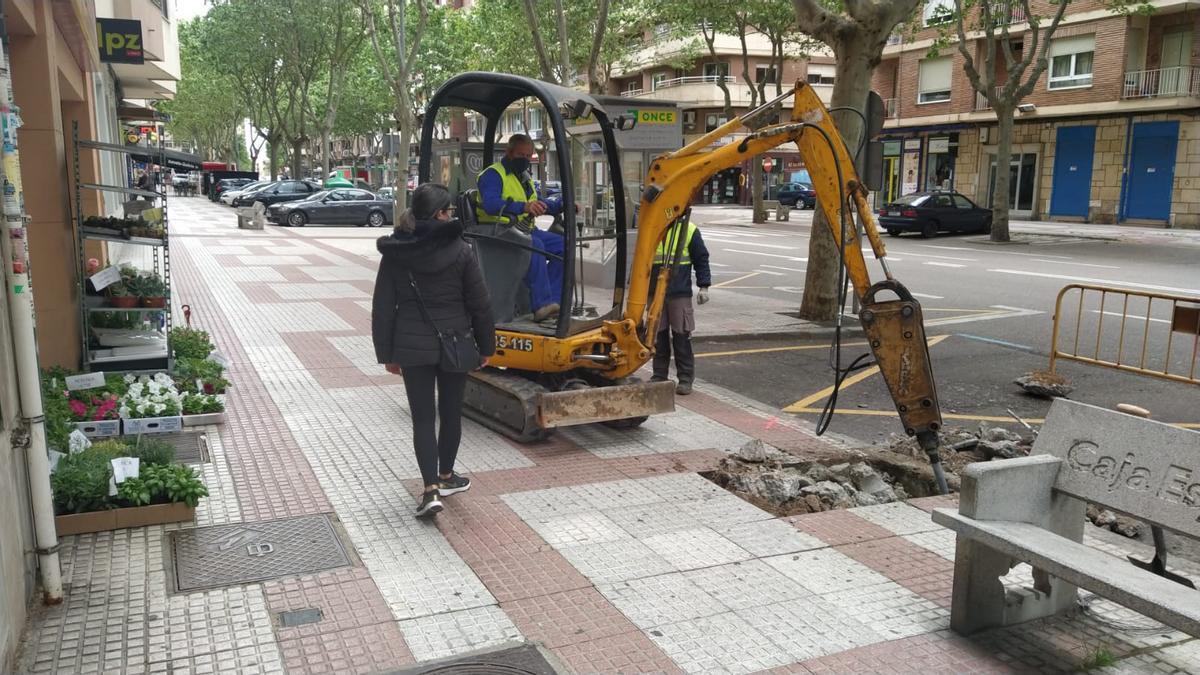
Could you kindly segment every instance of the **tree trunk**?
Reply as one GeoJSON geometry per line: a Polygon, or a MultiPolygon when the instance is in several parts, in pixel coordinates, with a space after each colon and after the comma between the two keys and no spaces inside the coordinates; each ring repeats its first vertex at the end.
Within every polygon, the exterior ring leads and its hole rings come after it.
{"type": "Polygon", "coordinates": [[[291,179],[298,180],[302,175],[301,171],[304,141],[299,138],[293,141],[292,174],[291,179]]]}
{"type": "Polygon", "coordinates": [[[277,175],[278,177],[278,144],[277,139],[268,139],[268,159],[270,175],[268,177],[269,180],[274,180],[277,175]]]}
{"type": "Polygon", "coordinates": [[[322,165],[321,177],[327,176],[332,169],[332,152],[329,129],[322,129],[321,135],[322,165]]]}
{"type": "Polygon", "coordinates": [[[1014,123],[1012,107],[1006,109],[1000,108],[994,109],[998,119],[998,131],[995,180],[992,205],[993,219],[991,234],[991,241],[1002,242],[1010,241],[1009,224],[1010,196],[1010,169],[1012,141],[1014,123]]]}
{"type": "Polygon", "coordinates": [[[750,186],[752,197],[752,221],[756,224],[766,223],[767,219],[763,196],[765,184],[764,175],[761,156],[756,156],[751,159],[751,175],[750,186]]]}
{"type": "Polygon", "coordinates": [[[407,105],[403,110],[397,112],[399,136],[396,151],[396,167],[395,186],[396,194],[394,212],[394,225],[399,227],[401,215],[407,208],[407,186],[409,171],[410,144],[413,133],[413,121],[407,110],[407,105]]]}
{"type": "MultiPolygon", "coordinates": [[[[823,210],[819,201],[813,217],[803,297],[799,314],[801,319],[812,321],[833,321],[840,310],[837,303],[838,287],[839,252],[823,210]]],[[[836,74],[837,84],[834,89],[830,107],[848,106],[864,111],[870,88],[872,69],[867,52],[858,46],[860,35],[841,43],[835,51],[837,58],[836,74]]],[[[856,149],[863,132],[861,122],[857,116],[849,112],[832,113],[835,123],[852,155],[856,149]]],[[[835,172],[835,167],[820,167],[824,171],[835,172]]],[[[848,223],[848,233],[853,233],[853,223],[848,223]]],[[[844,173],[853,167],[842,167],[844,173]]],[[[815,167],[807,167],[811,174],[815,167]]],[[[834,223],[834,227],[841,227],[841,223],[834,223]]]]}

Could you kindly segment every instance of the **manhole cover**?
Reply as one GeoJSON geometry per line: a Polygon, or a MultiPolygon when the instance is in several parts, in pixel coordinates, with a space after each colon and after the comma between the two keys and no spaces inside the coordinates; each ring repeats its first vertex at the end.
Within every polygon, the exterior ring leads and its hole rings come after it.
{"type": "Polygon", "coordinates": [[[470,655],[450,660],[429,664],[398,672],[397,675],[555,675],[559,672],[548,662],[541,651],[533,644],[489,653],[470,655]]]}
{"type": "Polygon", "coordinates": [[[173,568],[175,575],[175,590],[183,591],[236,585],[348,566],[351,561],[328,516],[319,515],[280,520],[179,530],[169,533],[173,568]]]}

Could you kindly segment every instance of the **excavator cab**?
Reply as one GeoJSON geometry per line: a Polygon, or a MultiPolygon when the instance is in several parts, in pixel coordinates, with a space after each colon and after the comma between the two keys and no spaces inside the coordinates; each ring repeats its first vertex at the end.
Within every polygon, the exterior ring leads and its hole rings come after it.
{"type": "Polygon", "coordinates": [[[519,76],[478,71],[457,76],[442,86],[431,99],[423,117],[418,182],[444,182],[456,196],[458,216],[476,249],[492,299],[494,317],[502,334],[498,346],[508,351],[510,336],[518,349],[534,336],[565,338],[591,330],[620,315],[626,280],[629,202],[624,187],[613,130],[632,123],[632,116],[610,119],[599,102],[583,92],[519,76]],[[563,205],[557,214],[534,219],[537,231],[511,217],[500,223],[479,217],[482,200],[476,183],[481,172],[503,156],[509,138],[518,133],[531,138],[537,155],[525,180],[544,202],[563,205]],[[545,283],[531,289],[532,265],[545,265],[552,295],[547,296],[545,283]],[[560,306],[557,315],[537,317],[535,304],[549,301],[560,306]],[[449,135],[467,141],[447,144],[438,140],[449,135]]]}

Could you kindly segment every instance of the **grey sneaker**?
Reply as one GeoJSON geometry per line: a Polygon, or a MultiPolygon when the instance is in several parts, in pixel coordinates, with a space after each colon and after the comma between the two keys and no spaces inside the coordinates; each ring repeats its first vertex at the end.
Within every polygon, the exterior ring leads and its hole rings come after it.
{"type": "Polygon", "coordinates": [[[676,394],[683,396],[690,395],[693,390],[692,383],[688,382],[679,382],[676,388],[676,394]]]}
{"type": "Polygon", "coordinates": [[[450,478],[440,478],[438,490],[440,496],[444,497],[469,490],[471,486],[471,482],[469,478],[460,475],[452,472],[450,478]]]}
{"type": "Polygon", "coordinates": [[[417,517],[430,517],[438,513],[443,510],[443,505],[439,498],[439,490],[432,490],[424,493],[416,511],[417,517]]]}

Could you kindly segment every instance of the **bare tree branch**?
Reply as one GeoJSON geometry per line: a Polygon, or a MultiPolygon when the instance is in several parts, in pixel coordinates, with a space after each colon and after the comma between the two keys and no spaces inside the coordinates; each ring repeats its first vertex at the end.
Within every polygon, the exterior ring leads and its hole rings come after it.
{"type": "Polygon", "coordinates": [[[601,83],[597,71],[599,58],[607,25],[609,9],[609,0],[598,0],[597,7],[597,20],[596,27],[588,58],[587,71],[589,90],[593,93],[599,93],[597,90],[601,83]]]}
{"type": "Polygon", "coordinates": [[[1049,64],[1045,53],[1049,49],[1051,42],[1050,37],[1054,34],[1065,13],[1067,2],[1061,2],[1050,25],[1045,32],[1046,39],[1038,51],[1038,44],[1037,27],[1033,25],[1034,18],[1029,13],[1028,0],[1021,0],[1031,21],[1031,30],[1034,34],[1032,47],[1030,48],[1025,60],[1027,64],[1034,59],[1036,54],[1036,64],[1028,79],[1016,90],[1020,99],[1032,92],[1038,80],[1049,64]]]}
{"type": "Polygon", "coordinates": [[[574,74],[571,69],[569,43],[567,28],[567,19],[562,0],[555,0],[555,4],[559,45],[560,49],[558,66],[560,73],[558,81],[566,86],[571,83],[574,74]]]}
{"type": "Polygon", "coordinates": [[[547,52],[539,30],[534,0],[522,0],[522,5],[529,27],[540,69],[545,80],[555,81],[553,70],[549,60],[547,52]]]}

